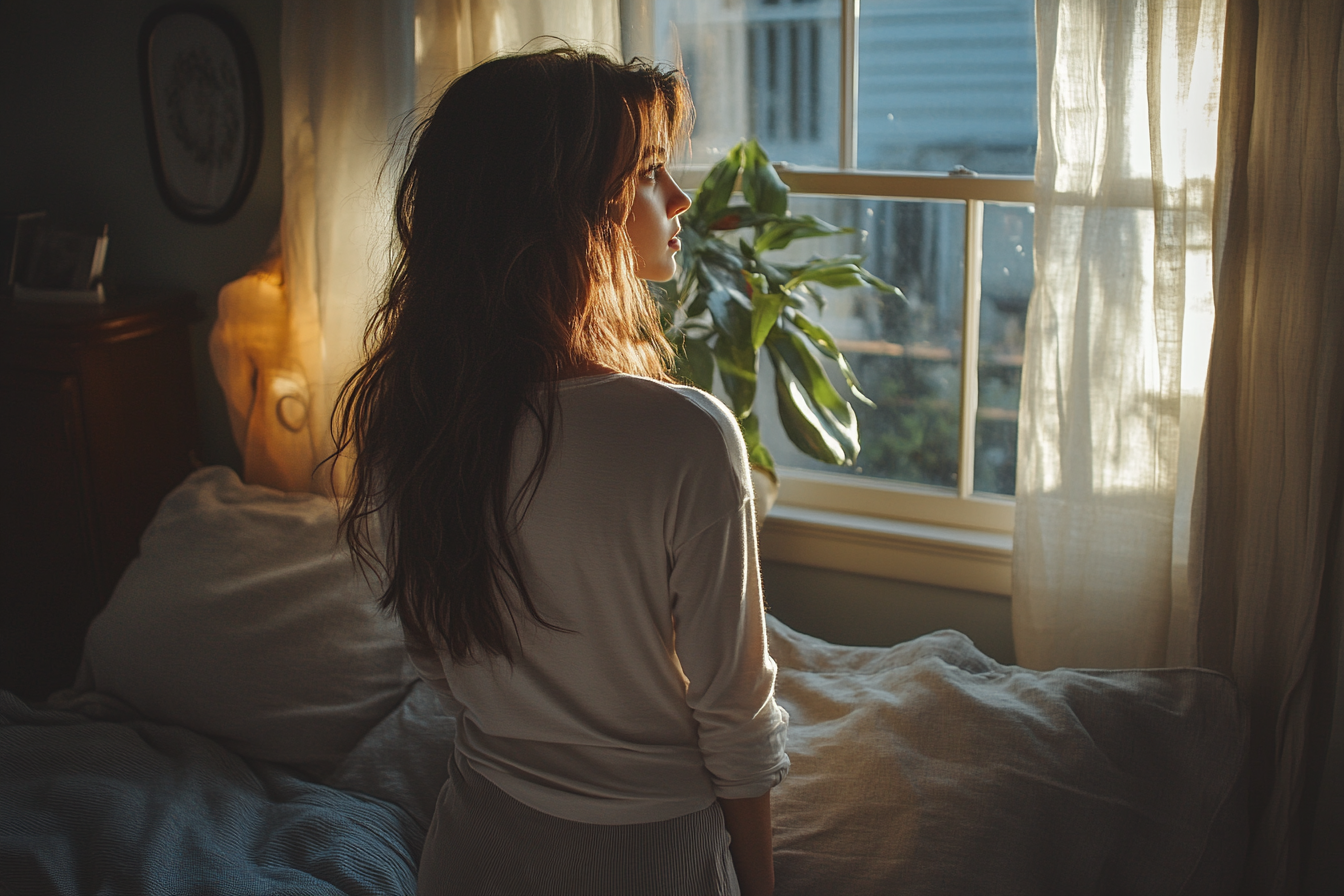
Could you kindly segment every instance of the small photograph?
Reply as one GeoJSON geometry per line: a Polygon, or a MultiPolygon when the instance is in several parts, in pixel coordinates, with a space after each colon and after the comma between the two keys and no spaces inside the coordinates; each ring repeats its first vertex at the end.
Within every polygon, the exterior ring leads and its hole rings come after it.
{"type": "Polygon", "coordinates": [[[53,221],[44,211],[19,215],[14,221],[14,238],[9,260],[7,285],[13,298],[26,301],[89,302],[99,303],[105,300],[102,281],[108,242],[108,229],[106,225],[99,227],[72,227],[53,221]]]}
{"type": "Polygon", "coordinates": [[[101,233],[93,234],[44,224],[36,228],[22,284],[33,288],[71,290],[94,288],[101,277],[106,243],[106,226],[101,233]]]}
{"type": "Polygon", "coordinates": [[[3,228],[4,261],[7,275],[6,286],[8,292],[12,292],[14,287],[26,277],[28,264],[36,232],[45,222],[47,215],[46,211],[36,211],[12,216],[6,216],[0,224],[3,228]]]}

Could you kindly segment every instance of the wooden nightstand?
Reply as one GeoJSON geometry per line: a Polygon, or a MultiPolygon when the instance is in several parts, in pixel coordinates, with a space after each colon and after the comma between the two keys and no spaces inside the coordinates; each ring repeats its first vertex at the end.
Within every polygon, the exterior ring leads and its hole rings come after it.
{"type": "Polygon", "coordinates": [[[46,305],[0,299],[0,686],[33,701],[73,682],[89,622],[105,604],[122,572],[138,552],[138,541],[163,497],[191,471],[199,445],[188,324],[199,317],[190,294],[125,290],[98,306],[46,305]]]}

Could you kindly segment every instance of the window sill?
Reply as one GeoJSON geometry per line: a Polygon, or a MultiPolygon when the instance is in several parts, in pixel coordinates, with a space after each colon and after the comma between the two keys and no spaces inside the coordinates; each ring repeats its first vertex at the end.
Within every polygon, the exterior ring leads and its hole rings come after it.
{"type": "Polygon", "coordinates": [[[782,466],[776,469],[780,481],[779,504],[831,512],[856,518],[927,524],[935,528],[1012,535],[1015,506],[1012,498],[978,493],[962,499],[954,490],[834,472],[816,471],[782,466]]]}
{"type": "Polygon", "coordinates": [[[1011,593],[1012,537],[1010,533],[880,518],[786,504],[776,504],[765,519],[760,544],[762,559],[1006,596],[1011,593]]]}

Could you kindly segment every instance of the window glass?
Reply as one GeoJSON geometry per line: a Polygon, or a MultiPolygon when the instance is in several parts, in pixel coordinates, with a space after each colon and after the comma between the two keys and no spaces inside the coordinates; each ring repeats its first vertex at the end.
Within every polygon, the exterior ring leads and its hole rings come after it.
{"type": "Polygon", "coordinates": [[[858,93],[858,160],[859,168],[947,172],[958,164],[982,174],[1033,174],[1037,138],[1034,0],[862,0],[858,29],[859,88],[858,93]]]}
{"type": "MultiPolygon", "coordinates": [[[[826,291],[827,303],[818,320],[832,333],[876,409],[851,400],[857,414],[862,448],[853,467],[837,467],[810,459],[791,444],[778,420],[768,356],[763,357],[757,405],[763,439],[781,465],[894,479],[936,486],[957,486],[965,209],[962,203],[793,196],[790,207],[794,214],[810,214],[855,230],[853,234],[794,242],[780,257],[802,260],[812,255],[863,254],[866,269],[903,290],[906,302],[874,290],[826,291]]],[[[833,364],[830,369],[834,383],[844,384],[833,364]]]]}
{"type": "MultiPolygon", "coordinates": [[[[943,172],[960,165],[983,174],[1033,174],[1036,143],[1036,80],[1033,0],[863,0],[858,25],[858,163],[861,168],[943,172]]],[[[840,42],[840,0],[622,0],[622,29],[625,56],[640,55],[664,61],[682,60],[696,103],[695,162],[713,161],[742,137],[756,137],[774,160],[804,165],[838,165],[840,42]]]]}
{"type": "MultiPolygon", "coordinates": [[[[859,420],[862,450],[854,467],[840,468],[816,462],[791,445],[777,419],[769,355],[763,352],[757,405],[763,437],[779,464],[957,488],[965,257],[965,204],[954,202],[793,195],[790,210],[856,229],[854,235],[798,241],[786,250],[794,256],[860,254],[866,268],[906,292],[908,304],[863,290],[832,294],[820,320],[835,335],[876,409],[852,402],[859,420]]],[[[1037,144],[1034,0],[861,0],[856,46],[859,80],[856,111],[859,168],[944,173],[960,165],[983,175],[1032,175],[1037,144]]],[[[773,161],[830,167],[839,163],[841,0],[621,0],[623,53],[672,62],[680,59],[690,81],[697,112],[691,163],[712,164],[739,140],[755,137],[773,161]]],[[[974,491],[1008,496],[1014,493],[1023,324],[1032,284],[1032,208],[985,202],[979,332],[978,399],[974,438],[974,491]]]]}
{"type": "Polygon", "coordinates": [[[975,491],[1007,495],[1015,494],[1016,451],[1025,317],[1034,281],[1032,246],[1034,210],[1032,206],[991,203],[984,204],[978,380],[978,402],[975,437],[975,491]]]}
{"type": "Polygon", "coordinates": [[[805,165],[835,166],[838,161],[838,106],[840,59],[840,0],[628,0],[623,5],[623,38],[625,55],[651,55],[660,62],[681,59],[696,106],[692,162],[713,163],[743,137],[756,137],[773,160],[805,165]]]}

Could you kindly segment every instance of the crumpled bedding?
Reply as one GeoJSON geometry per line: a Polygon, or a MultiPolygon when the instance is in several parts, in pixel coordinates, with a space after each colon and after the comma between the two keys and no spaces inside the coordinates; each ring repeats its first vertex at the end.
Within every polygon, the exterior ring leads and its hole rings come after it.
{"type": "Polygon", "coordinates": [[[112,721],[67,711],[33,709],[12,694],[0,691],[0,887],[4,894],[235,894],[342,894],[378,896],[415,893],[415,871],[425,830],[402,808],[382,800],[304,780],[281,766],[243,759],[208,738],[182,728],[135,719],[112,721]]]}
{"type": "MultiPolygon", "coordinates": [[[[890,648],[841,647],[800,634],[768,617],[770,649],[779,666],[776,697],[792,716],[787,740],[793,770],[772,794],[778,896],[817,894],[1184,894],[1236,892],[1245,842],[1245,719],[1230,681],[1214,673],[1194,669],[1038,672],[996,664],[958,632],[939,632],[890,648]]],[[[64,704],[80,712],[32,709],[10,694],[0,694],[0,893],[413,894],[419,852],[445,772],[454,729],[428,686],[417,683],[400,706],[369,732],[321,784],[277,766],[243,759],[209,739],[178,727],[147,722],[94,693],[64,704]]]]}
{"type": "Polygon", "coordinates": [[[778,664],[777,698],[790,714],[788,748],[793,768],[773,794],[777,896],[840,892],[851,894],[1223,894],[1237,892],[1246,839],[1245,782],[1241,776],[1247,740],[1246,721],[1231,680],[1207,670],[1037,671],[997,664],[957,631],[939,631],[890,648],[844,647],[800,634],[771,619],[770,651],[778,664]]]}

